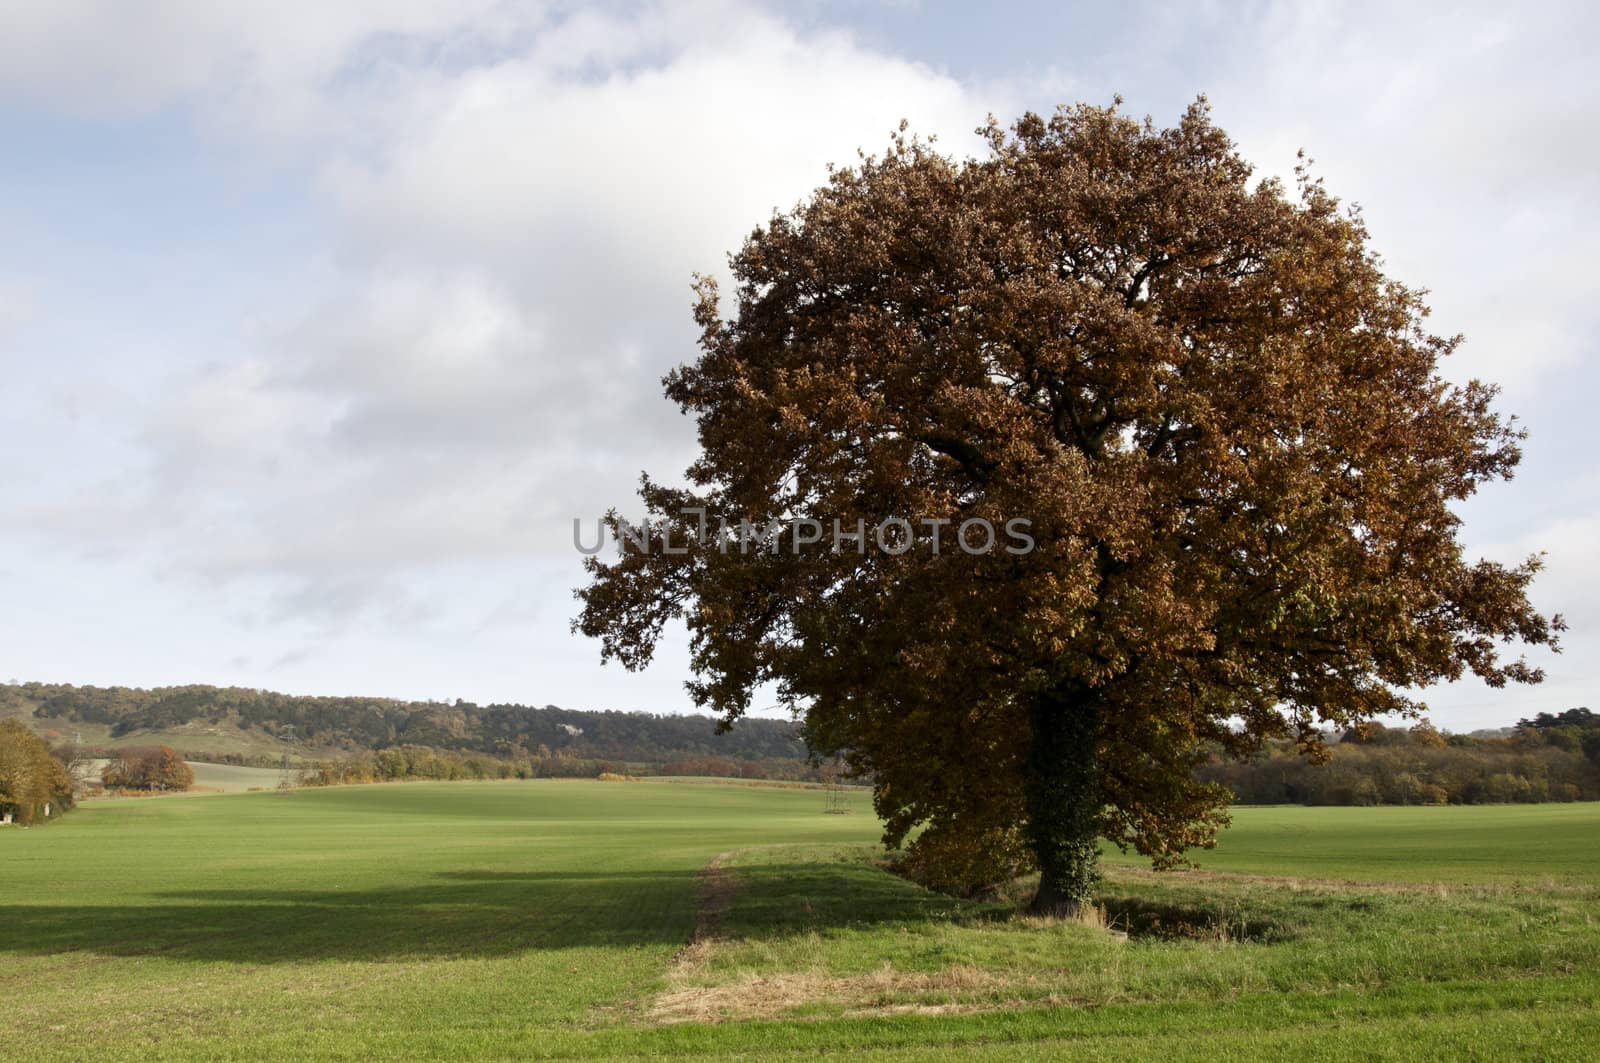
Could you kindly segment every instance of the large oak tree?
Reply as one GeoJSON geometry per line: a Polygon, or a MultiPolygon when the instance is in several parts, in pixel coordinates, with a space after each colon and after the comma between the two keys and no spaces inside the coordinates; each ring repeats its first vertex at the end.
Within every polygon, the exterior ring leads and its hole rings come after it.
{"type": "Polygon", "coordinates": [[[1315,756],[1318,730],[1420,709],[1403,692],[1472,673],[1494,686],[1542,677],[1503,643],[1554,645],[1561,619],[1540,616],[1525,595],[1538,559],[1513,567],[1464,557],[1454,505],[1518,464],[1520,429],[1492,410],[1493,386],[1448,384],[1438,370],[1458,341],[1429,334],[1422,294],[1385,276],[1361,220],[1301,169],[1293,188],[1254,176],[1200,101],[1170,130],[1089,105],[987,127],[988,157],[958,161],[903,134],[752,234],[730,263],[738,288],[728,317],[711,280],[698,282],[701,356],[667,376],[666,394],[697,420],[701,450],[682,489],[644,479],[649,532],[610,514],[612,533],[640,536],[650,547],[592,559],[577,626],[627,667],[645,666],[667,621],[682,617],[692,636],[695,701],[732,721],[767,683],[803,717],[812,745],[870,773],[890,845],[914,836],[913,855],[969,879],[1019,853],[1042,872],[1035,908],[1070,912],[1090,897],[1101,836],[1171,865],[1225,822],[1226,793],[1195,782],[1191,769],[1210,747],[1246,755],[1268,737],[1298,736],[1315,756]],[[809,517],[827,528],[910,521],[911,549],[795,534],[778,549],[730,549],[692,513],[720,523],[809,517]],[[1032,551],[953,549],[955,526],[972,519],[1031,521],[1032,551]]]}

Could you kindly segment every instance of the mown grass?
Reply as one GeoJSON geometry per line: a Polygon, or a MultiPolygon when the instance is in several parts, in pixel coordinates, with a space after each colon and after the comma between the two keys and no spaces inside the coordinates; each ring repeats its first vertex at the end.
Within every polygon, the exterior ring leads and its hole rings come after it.
{"type": "Polygon", "coordinates": [[[0,831],[0,1056],[10,1059],[153,1058],[518,1058],[722,1055],[747,1058],[846,1052],[884,1060],[958,1054],[1024,1058],[1589,1058],[1600,1041],[1600,863],[1597,806],[1461,809],[1246,809],[1207,865],[1230,872],[1408,884],[1356,885],[1205,874],[1159,876],[1112,864],[1104,897],[1113,929],[1029,922],[1003,903],[960,902],[920,890],[877,865],[871,815],[827,816],[815,791],[645,783],[537,782],[418,784],[91,804],[46,829],[0,831]],[[706,862],[732,850],[714,927],[699,908],[706,862]],[[707,940],[685,950],[698,922],[707,940]]]}
{"type": "Polygon", "coordinates": [[[956,1010],[1048,1004],[1094,1008],[1112,1004],[1221,1002],[1277,993],[1385,993],[1399,988],[1584,975],[1600,970],[1600,889],[1584,886],[1353,887],[1320,883],[1295,887],[1246,877],[1149,875],[1112,870],[1100,899],[1107,927],[1027,918],[1013,904],[951,903],[883,873],[869,850],[844,855],[836,850],[752,851],[735,864],[740,889],[723,918],[724,942],[691,971],[678,971],[677,1019],[788,1014],[843,1015],[864,1009],[956,1010]]]}
{"type": "Polygon", "coordinates": [[[194,784],[197,789],[212,790],[228,793],[244,792],[253,789],[276,789],[280,784],[282,777],[280,769],[253,767],[195,761],[190,763],[194,776],[194,784]]]}
{"type": "MultiPolygon", "coordinates": [[[[1600,805],[1593,803],[1569,804],[1419,807],[1243,807],[1232,810],[1236,826],[1224,833],[1217,849],[1193,853],[1200,865],[1209,870],[1361,881],[1520,883],[1548,881],[1600,884],[1600,805]]],[[[1138,865],[1144,862],[1136,855],[1113,852],[1106,854],[1112,864],[1138,865]]]]}

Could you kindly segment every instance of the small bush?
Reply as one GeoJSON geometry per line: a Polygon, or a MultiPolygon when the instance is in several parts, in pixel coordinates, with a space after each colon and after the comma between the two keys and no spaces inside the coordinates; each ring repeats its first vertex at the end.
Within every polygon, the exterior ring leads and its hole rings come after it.
{"type": "Polygon", "coordinates": [[[102,782],[108,788],[124,790],[166,791],[186,791],[194,784],[193,771],[177,752],[170,747],[163,745],[149,748],[127,748],[114,751],[102,774],[102,782]]]}
{"type": "Polygon", "coordinates": [[[963,897],[991,895],[1006,883],[1034,869],[1032,857],[1017,825],[952,821],[927,828],[911,843],[897,869],[904,876],[930,889],[963,897]]]}

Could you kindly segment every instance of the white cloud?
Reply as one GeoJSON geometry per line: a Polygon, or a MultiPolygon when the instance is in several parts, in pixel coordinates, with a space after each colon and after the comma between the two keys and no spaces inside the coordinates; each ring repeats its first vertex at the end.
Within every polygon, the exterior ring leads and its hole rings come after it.
{"type": "Polygon", "coordinates": [[[1504,564],[1517,564],[1538,553],[1544,553],[1545,567],[1536,578],[1539,599],[1552,612],[1561,613],[1575,630],[1587,637],[1600,625],[1600,552],[1595,549],[1600,540],[1600,513],[1592,513],[1560,518],[1544,524],[1513,542],[1488,546],[1483,555],[1504,564]]]}
{"type": "Polygon", "coordinates": [[[1297,148],[1306,148],[1332,192],[1362,205],[1376,244],[1396,278],[1431,290],[1435,329],[1466,334],[1467,343],[1447,370],[1457,379],[1477,376],[1503,384],[1512,403],[1528,398],[1552,376],[1572,369],[1588,354],[1596,320],[1586,262],[1598,228],[1588,205],[1591,176],[1600,162],[1600,142],[1582,133],[1600,112],[1600,88],[1592,77],[1582,24],[1595,21],[1580,8],[1507,10],[1504,5],[1472,4],[1443,8],[1279,3],[1269,7],[1248,56],[1235,55],[1236,74],[1212,91],[1220,122],[1240,139],[1249,158],[1287,174],[1297,148]]]}
{"type": "MultiPolygon", "coordinates": [[[[315,162],[340,268],[320,302],[253,326],[240,351],[176,380],[141,432],[148,475],[100,501],[123,537],[141,535],[167,568],[218,580],[276,577],[283,586],[269,610],[355,618],[361,601],[386,602],[385,581],[462,560],[540,557],[573,561],[570,520],[630,504],[641,468],[672,477],[690,460],[693,429],[659,393],[662,373],[694,355],[688,281],[694,271],[717,271],[748,230],[823,181],[829,162],[849,162],[858,148],[878,151],[903,116],[963,147],[988,109],[1004,105],[917,64],[865,51],[841,33],[800,33],[771,15],[715,3],[618,17],[585,12],[538,27],[509,50],[473,53],[474,62],[393,62],[335,79],[380,32],[433,30],[448,41],[454,19],[422,5],[363,22],[350,16],[306,39],[245,22],[226,26],[198,7],[145,29],[157,54],[185,40],[205,57],[130,88],[136,70],[102,69],[99,81],[137,100],[243,83],[226,58],[238,53],[275,137],[291,136],[315,162]]],[[[88,519],[79,499],[34,510],[35,523],[93,539],[113,522],[88,519]]]]}
{"type": "Polygon", "coordinates": [[[175,99],[204,100],[220,107],[248,107],[257,115],[298,113],[311,95],[324,90],[349,67],[431,41],[437,46],[493,43],[523,24],[536,23],[545,4],[502,4],[489,0],[350,0],[298,10],[272,0],[162,0],[158,3],[108,3],[97,0],[8,0],[2,5],[5,33],[0,35],[0,85],[43,102],[91,114],[116,114],[151,110],[175,99]]]}
{"type": "Polygon", "coordinates": [[[0,276],[0,343],[4,342],[33,318],[34,314],[35,298],[30,286],[21,282],[11,282],[0,276]]]}
{"type": "Polygon", "coordinates": [[[652,280],[691,264],[714,269],[740,236],[777,206],[787,207],[823,179],[825,163],[851,161],[857,148],[879,149],[899,118],[915,116],[919,129],[953,135],[966,147],[987,106],[960,85],[917,65],[866,53],[839,35],[802,37],[772,19],[747,15],[705,44],[693,44],[663,63],[577,80],[531,56],[450,79],[435,77],[419,81],[404,136],[373,165],[345,164],[335,170],[332,183],[342,203],[380,246],[413,245],[419,236],[458,249],[509,257],[556,276],[600,261],[628,271],[584,280],[652,280]]]}

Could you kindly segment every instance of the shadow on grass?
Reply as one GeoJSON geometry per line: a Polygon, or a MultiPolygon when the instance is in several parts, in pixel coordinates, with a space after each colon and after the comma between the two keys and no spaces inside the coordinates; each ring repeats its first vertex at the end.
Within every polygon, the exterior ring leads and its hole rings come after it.
{"type": "Polygon", "coordinates": [[[1269,943],[1287,941],[1296,936],[1293,927],[1267,918],[1253,918],[1239,906],[1221,902],[1190,904],[1154,901],[1146,898],[1106,896],[1097,901],[1105,908],[1107,928],[1127,934],[1130,938],[1175,941],[1234,942],[1269,943]]]}
{"type": "Polygon", "coordinates": [[[888,870],[879,858],[865,858],[794,864],[739,864],[737,898],[721,924],[722,937],[753,938],[896,923],[919,924],[931,921],[983,921],[1009,917],[1011,909],[1006,905],[958,898],[928,890],[888,870]]]}
{"type": "MultiPolygon", "coordinates": [[[[1023,897],[970,901],[930,891],[890,870],[881,859],[865,858],[859,860],[776,866],[739,866],[739,893],[721,928],[724,936],[752,938],[802,932],[826,933],[838,928],[899,923],[910,925],[941,921],[971,925],[983,923],[1002,925],[1026,915],[1023,897]]],[[[1105,908],[1107,927],[1136,939],[1166,941],[1239,942],[1269,943],[1287,941],[1297,936],[1296,928],[1278,912],[1231,897],[1148,897],[1102,894],[1096,901],[1105,908]]]]}
{"type": "MultiPolygon", "coordinates": [[[[685,944],[695,926],[698,871],[501,871],[464,869],[436,874],[415,885],[375,889],[225,889],[170,891],[147,896],[138,903],[101,905],[0,904],[0,958],[7,954],[52,955],[77,952],[111,956],[161,956],[201,962],[276,963],[321,959],[366,961],[442,957],[498,957],[527,951],[599,946],[619,947],[685,944]]],[[[791,929],[928,917],[928,898],[946,901],[867,866],[790,863],[763,865],[747,878],[740,869],[739,933],[762,937],[791,929]]]]}
{"type": "MultiPolygon", "coordinates": [[[[201,962],[276,963],[321,959],[370,961],[413,958],[506,956],[532,950],[684,944],[695,928],[698,871],[459,870],[436,873],[418,884],[376,889],[218,889],[163,892],[123,905],[0,904],[0,958],[7,954],[53,955],[76,952],[113,956],[157,955],[201,962]]],[[[1020,914],[1015,903],[964,900],[932,892],[886,870],[878,859],[859,855],[854,858],[739,862],[734,904],[724,913],[717,933],[723,938],[760,939],[897,924],[925,925],[931,922],[1002,923],[1020,914]]],[[[1135,937],[1219,941],[1277,941],[1295,936],[1286,924],[1244,916],[1242,906],[1219,900],[1106,897],[1108,924],[1135,937]]]]}
{"type": "Polygon", "coordinates": [[[57,954],[76,951],[113,956],[158,955],[196,961],[275,963],[315,959],[368,960],[443,957],[493,957],[540,949],[668,944],[685,940],[693,924],[693,872],[618,875],[534,874],[483,878],[439,877],[414,886],[374,889],[234,889],[164,892],[138,904],[94,906],[0,905],[0,954],[57,954]]]}

